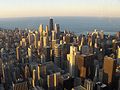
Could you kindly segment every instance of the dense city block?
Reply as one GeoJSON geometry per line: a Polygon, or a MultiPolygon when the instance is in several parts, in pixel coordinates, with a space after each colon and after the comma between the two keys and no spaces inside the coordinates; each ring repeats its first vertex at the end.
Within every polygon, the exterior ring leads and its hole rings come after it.
{"type": "Polygon", "coordinates": [[[16,28],[13,30],[6,29],[0,28],[0,90],[120,90],[120,36],[120,32],[116,32],[116,34],[109,34],[111,33],[106,34],[101,30],[93,30],[93,32],[89,32],[84,34],[80,32],[82,34],[79,34],[65,30],[61,30],[60,25],[58,24],[54,24],[54,22],[52,18],[51,17],[48,21],[48,25],[46,25],[40,24],[40,25],[37,30],[22,29],[16,28]]]}

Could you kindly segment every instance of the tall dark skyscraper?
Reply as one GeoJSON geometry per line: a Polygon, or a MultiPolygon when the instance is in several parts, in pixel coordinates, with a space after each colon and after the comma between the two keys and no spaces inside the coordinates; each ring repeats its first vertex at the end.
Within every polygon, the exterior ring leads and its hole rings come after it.
{"type": "Polygon", "coordinates": [[[50,32],[53,30],[54,30],[53,20],[50,16],[49,24],[49,28],[50,32]]]}

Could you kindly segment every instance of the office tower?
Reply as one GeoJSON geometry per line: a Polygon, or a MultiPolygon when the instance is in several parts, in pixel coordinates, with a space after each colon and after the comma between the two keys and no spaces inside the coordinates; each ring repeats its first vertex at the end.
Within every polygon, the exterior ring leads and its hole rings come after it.
{"type": "Polygon", "coordinates": [[[55,40],[56,40],[56,32],[54,31],[52,31],[52,41],[55,40]]]}
{"type": "Polygon", "coordinates": [[[43,47],[49,46],[49,43],[48,36],[44,36],[43,39],[43,47]]]}
{"type": "Polygon", "coordinates": [[[26,46],[26,39],[24,38],[22,38],[21,42],[21,46],[24,47],[26,46]]]}
{"type": "Polygon", "coordinates": [[[99,77],[98,78],[100,82],[103,82],[104,77],[103,79],[104,75],[104,70],[103,69],[99,69],[99,76],[98,74],[99,77]]]}
{"type": "Polygon", "coordinates": [[[55,44],[57,44],[57,40],[52,40],[51,44],[51,48],[54,49],[55,44]]]}
{"type": "Polygon", "coordinates": [[[38,72],[37,71],[38,74],[38,80],[40,80],[40,66],[39,64],[37,68],[38,72]]]}
{"type": "Polygon", "coordinates": [[[81,41],[79,47],[79,51],[83,50],[82,49],[83,44],[84,46],[84,38],[82,34],[81,41]]]}
{"type": "Polygon", "coordinates": [[[69,72],[74,78],[76,75],[76,70],[75,72],[76,68],[75,70],[76,64],[75,66],[76,61],[76,57],[80,54],[77,52],[77,47],[73,46],[70,46],[70,54],[67,54],[67,59],[69,63],[69,72]]]}
{"type": "Polygon", "coordinates": [[[32,52],[31,48],[28,48],[28,56],[29,62],[32,62],[32,52]]]}
{"type": "Polygon", "coordinates": [[[56,72],[58,73],[54,73],[54,87],[58,87],[58,86],[60,82],[60,72],[56,72]]]}
{"type": "Polygon", "coordinates": [[[89,46],[88,45],[84,45],[83,47],[82,45],[82,51],[81,49],[82,53],[83,54],[88,55],[89,53],[89,46]]]}
{"type": "Polygon", "coordinates": [[[33,33],[34,39],[34,47],[37,48],[37,39],[36,34],[33,33]]]}
{"type": "Polygon", "coordinates": [[[117,54],[117,58],[120,58],[120,47],[118,46],[117,54]]]}
{"type": "Polygon", "coordinates": [[[103,67],[104,71],[104,78],[106,79],[105,82],[108,82],[106,83],[111,84],[113,82],[114,78],[114,76],[116,68],[116,60],[113,59],[113,58],[106,56],[104,58],[104,63],[103,67]]]}
{"type": "Polygon", "coordinates": [[[99,32],[100,38],[101,39],[103,40],[104,38],[104,32],[102,31],[99,32]]]}
{"type": "Polygon", "coordinates": [[[0,82],[1,84],[1,80],[3,73],[3,63],[1,58],[0,61],[0,82]]]}
{"type": "Polygon", "coordinates": [[[36,44],[36,48],[37,46],[38,48],[38,43],[40,36],[39,38],[39,34],[38,31],[35,31],[35,37],[34,38],[36,39],[36,43],[35,42],[34,40],[34,44],[35,43],[34,45],[36,44]]]}
{"type": "Polygon", "coordinates": [[[32,72],[32,86],[35,87],[35,83],[36,77],[36,71],[35,68],[32,72]]]}
{"type": "Polygon", "coordinates": [[[28,90],[28,87],[27,82],[19,82],[21,83],[16,83],[14,84],[13,82],[13,90],[28,90]]]}
{"type": "Polygon", "coordinates": [[[54,29],[56,33],[56,38],[59,39],[60,35],[60,28],[59,24],[55,24],[55,28],[54,29]]]}
{"type": "Polygon", "coordinates": [[[41,23],[39,27],[39,32],[41,38],[43,35],[43,25],[41,23]]]}
{"type": "Polygon", "coordinates": [[[45,48],[44,46],[44,51],[43,51],[45,55],[46,59],[46,63],[47,62],[51,60],[50,57],[50,46],[46,46],[45,48]]]}
{"type": "Polygon", "coordinates": [[[63,36],[63,43],[68,43],[66,44],[70,43],[70,35],[68,34],[65,36],[63,36]]]}
{"type": "Polygon", "coordinates": [[[41,75],[44,79],[46,77],[47,71],[46,73],[47,68],[46,65],[42,64],[44,65],[41,65],[41,75]]]}
{"type": "Polygon", "coordinates": [[[40,60],[42,64],[45,63],[46,58],[44,54],[42,53],[40,56],[40,60]]]}
{"type": "Polygon", "coordinates": [[[46,36],[50,35],[49,34],[48,25],[46,25],[46,36]]]}
{"type": "Polygon", "coordinates": [[[92,42],[92,37],[89,33],[87,36],[87,43],[90,47],[90,42],[92,42]]]}
{"type": "Polygon", "coordinates": [[[67,55],[69,51],[68,50],[69,50],[69,45],[66,44],[60,44],[61,45],[61,67],[63,70],[67,70],[67,55]],[[67,51],[68,51],[68,52],[67,51]]]}
{"type": "Polygon", "coordinates": [[[55,72],[57,73],[53,73],[49,75],[47,75],[47,84],[48,88],[54,88],[55,86],[55,88],[59,86],[60,80],[59,82],[60,78],[60,72],[55,72]]]}
{"type": "Polygon", "coordinates": [[[93,90],[93,82],[91,80],[87,79],[85,79],[84,84],[84,88],[85,86],[86,90],[93,90]]]}
{"type": "Polygon", "coordinates": [[[43,43],[42,38],[39,42],[38,40],[38,49],[41,49],[43,47],[43,43]]]}
{"type": "Polygon", "coordinates": [[[1,82],[5,83],[5,66],[3,62],[1,66],[1,72],[2,70],[1,75],[1,82]]]}
{"type": "Polygon", "coordinates": [[[51,17],[49,20],[49,27],[50,33],[53,29],[54,31],[53,19],[51,17]]]}
{"type": "Polygon", "coordinates": [[[38,45],[37,43],[38,46],[38,50],[39,49],[43,48],[43,37],[40,37],[40,41],[38,41],[38,45]]]}
{"type": "Polygon", "coordinates": [[[51,75],[47,75],[47,84],[48,88],[53,88],[54,86],[54,74],[49,74],[51,75]]]}
{"type": "Polygon", "coordinates": [[[78,56],[77,63],[78,68],[80,73],[80,77],[84,78],[88,78],[88,77],[92,79],[93,79],[94,75],[94,67],[93,69],[94,65],[94,57],[96,57],[92,54],[90,54],[86,55],[82,54],[78,56]]]}
{"type": "Polygon", "coordinates": [[[55,24],[55,29],[54,29],[56,33],[59,33],[60,32],[60,28],[59,24],[55,24]]]}
{"type": "Polygon", "coordinates": [[[99,49],[98,45],[97,40],[96,38],[94,45],[94,54],[98,55],[97,54],[99,53],[99,49]]]}
{"type": "Polygon", "coordinates": [[[1,59],[5,58],[4,57],[5,52],[4,48],[1,48],[0,51],[1,55],[1,59]]]}
{"type": "Polygon", "coordinates": [[[117,43],[116,39],[113,39],[112,42],[112,50],[115,54],[116,53],[116,49],[119,47],[117,47],[117,43]]]}
{"type": "Polygon", "coordinates": [[[36,78],[36,72],[35,68],[32,72],[32,79],[35,80],[36,78]]]}
{"type": "Polygon", "coordinates": [[[28,34],[28,37],[29,45],[33,45],[32,44],[34,45],[34,36],[32,31],[31,30],[28,34]]]}
{"type": "Polygon", "coordinates": [[[61,48],[60,44],[56,44],[54,47],[54,63],[59,67],[61,67],[61,48]]]}
{"type": "Polygon", "coordinates": [[[92,54],[93,54],[93,49],[92,42],[91,40],[89,47],[89,53],[92,54]]]}
{"type": "Polygon", "coordinates": [[[30,73],[28,65],[26,65],[25,68],[25,79],[29,79],[28,78],[30,75],[30,73]]]}
{"type": "Polygon", "coordinates": [[[18,47],[20,46],[16,47],[16,57],[18,61],[20,58],[20,47],[18,47]]]}
{"type": "Polygon", "coordinates": [[[12,80],[13,76],[11,77],[12,70],[11,70],[9,65],[4,65],[3,74],[3,82],[7,84],[7,86],[11,85],[12,84],[12,80]]]}
{"type": "Polygon", "coordinates": [[[120,37],[120,32],[117,32],[116,35],[117,41],[120,37]]]}
{"type": "Polygon", "coordinates": [[[95,84],[98,80],[99,82],[98,75],[99,69],[99,65],[96,65],[95,69],[96,67],[95,72],[95,74],[93,80],[95,86],[95,84]]]}
{"type": "Polygon", "coordinates": [[[49,89],[50,85],[50,77],[51,76],[47,75],[47,86],[49,89]]]}
{"type": "Polygon", "coordinates": [[[11,70],[12,76],[12,80],[13,82],[17,82],[18,79],[20,74],[20,71],[18,67],[10,67],[13,69],[11,70]]]}

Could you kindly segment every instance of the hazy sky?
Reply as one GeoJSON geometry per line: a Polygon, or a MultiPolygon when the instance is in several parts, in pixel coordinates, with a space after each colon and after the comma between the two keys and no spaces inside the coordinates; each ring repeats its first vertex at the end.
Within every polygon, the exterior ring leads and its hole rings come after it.
{"type": "Polygon", "coordinates": [[[120,15],[120,0],[0,0],[0,18],[9,17],[23,17],[40,16],[102,16],[115,17],[119,17],[120,15]]]}

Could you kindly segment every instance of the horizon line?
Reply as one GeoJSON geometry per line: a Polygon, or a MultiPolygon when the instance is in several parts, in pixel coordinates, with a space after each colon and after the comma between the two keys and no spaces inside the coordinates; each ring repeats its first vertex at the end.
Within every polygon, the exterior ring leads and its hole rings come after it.
{"type": "Polygon", "coordinates": [[[17,18],[32,18],[45,17],[53,17],[51,18],[58,17],[89,17],[93,18],[91,17],[100,18],[120,18],[120,16],[73,16],[75,15],[71,16],[66,16],[68,15],[62,16],[56,16],[52,15],[54,16],[17,16],[13,17],[15,16],[11,17],[0,17],[0,19],[4,19],[17,18]]]}

